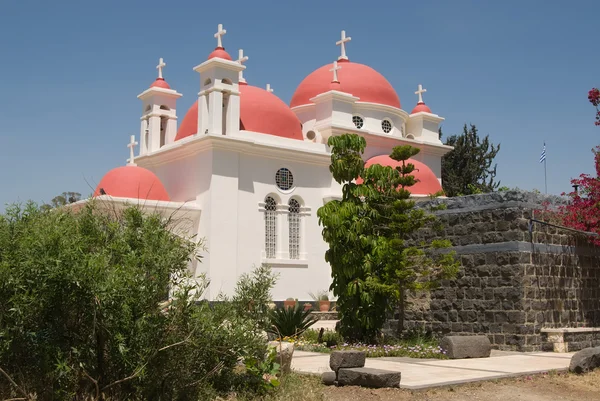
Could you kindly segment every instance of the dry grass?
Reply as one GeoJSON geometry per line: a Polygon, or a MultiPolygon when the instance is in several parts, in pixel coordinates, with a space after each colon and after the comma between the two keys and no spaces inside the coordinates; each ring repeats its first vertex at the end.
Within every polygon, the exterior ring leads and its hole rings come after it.
{"type": "MultiPolygon", "coordinates": [[[[369,389],[353,387],[326,387],[321,384],[319,377],[293,374],[286,377],[278,390],[260,401],[415,401],[419,400],[430,401],[504,401],[509,400],[532,401],[546,401],[571,400],[600,401],[600,369],[587,375],[561,374],[550,374],[530,376],[482,382],[416,391],[401,389],[369,389]]],[[[230,401],[243,401],[234,398],[230,401]]]]}

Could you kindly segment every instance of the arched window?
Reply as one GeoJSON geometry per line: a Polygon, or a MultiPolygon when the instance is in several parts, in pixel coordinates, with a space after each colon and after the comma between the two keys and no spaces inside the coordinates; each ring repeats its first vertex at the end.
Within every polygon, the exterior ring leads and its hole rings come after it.
{"type": "Polygon", "coordinates": [[[288,216],[289,232],[289,259],[300,259],[300,203],[295,199],[291,199],[289,202],[288,216]]]}
{"type": "Polygon", "coordinates": [[[277,236],[276,231],[276,215],[277,203],[273,197],[268,196],[265,200],[265,248],[266,258],[272,259],[276,257],[277,236]]]}

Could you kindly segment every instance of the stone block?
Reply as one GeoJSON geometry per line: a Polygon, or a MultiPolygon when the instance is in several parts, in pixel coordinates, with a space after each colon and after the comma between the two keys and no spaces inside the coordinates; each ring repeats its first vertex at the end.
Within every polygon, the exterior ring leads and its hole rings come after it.
{"type": "Polygon", "coordinates": [[[592,348],[587,348],[580,351],[574,354],[571,360],[569,370],[578,374],[585,373],[590,371],[596,368],[600,367],[600,347],[596,347],[592,348]]]}
{"type": "Polygon", "coordinates": [[[325,385],[332,385],[336,384],[336,373],[334,372],[324,372],[321,377],[322,383],[325,385]]]}
{"type": "Polygon", "coordinates": [[[338,372],[339,368],[361,368],[365,366],[366,353],[362,351],[333,351],[330,356],[330,367],[334,372],[338,372]]]}
{"type": "Polygon", "coordinates": [[[489,338],[483,335],[477,335],[475,336],[446,336],[441,340],[440,345],[447,353],[448,357],[452,359],[477,358],[489,357],[491,352],[491,344],[489,338]]]}
{"type": "Polygon", "coordinates": [[[294,343],[274,341],[271,341],[267,344],[271,347],[275,348],[277,352],[276,360],[281,366],[281,371],[286,374],[291,372],[291,365],[294,349],[294,343]]]}
{"type": "Polygon", "coordinates": [[[401,378],[401,372],[397,372],[378,369],[366,368],[341,368],[338,372],[337,380],[339,385],[352,385],[366,387],[376,388],[399,387],[401,378]]]}

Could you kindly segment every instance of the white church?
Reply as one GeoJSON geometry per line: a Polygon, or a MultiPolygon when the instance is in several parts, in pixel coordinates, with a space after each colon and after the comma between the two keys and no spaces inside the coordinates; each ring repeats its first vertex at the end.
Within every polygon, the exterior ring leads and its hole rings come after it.
{"type": "Polygon", "coordinates": [[[438,128],[443,118],[433,113],[421,97],[426,90],[418,84],[418,101],[410,113],[402,108],[398,94],[385,78],[369,66],[351,61],[346,54],[346,47],[351,38],[343,31],[337,44],[341,50],[340,56],[307,75],[296,89],[289,106],[275,95],[269,84],[264,87],[253,86],[244,79],[245,62],[249,59],[240,48],[238,58],[234,61],[223,45],[224,28],[220,24],[215,35],[217,46],[204,62],[193,68],[199,75],[200,89],[197,100],[178,124],[177,101],[182,95],[170,87],[163,75],[164,61],[160,59],[157,79],[138,96],[142,104],[142,111],[138,155],[133,150],[138,143],[132,135],[128,164],[109,171],[99,183],[94,195],[102,204],[120,207],[129,204],[141,205],[144,209],[175,217],[183,234],[205,238],[206,249],[201,263],[193,262],[190,267],[196,276],[205,273],[211,282],[207,297],[212,300],[221,292],[232,294],[238,276],[261,264],[268,264],[280,276],[272,295],[279,301],[290,297],[307,301],[310,293],[328,289],[331,279],[329,266],[323,258],[328,245],[323,240],[316,212],[327,201],[341,198],[341,188],[333,179],[329,170],[330,156],[327,141],[330,136],[353,133],[363,136],[368,144],[363,158],[367,164],[397,165],[388,156],[394,146],[408,144],[422,150],[411,162],[416,166],[417,184],[410,189],[414,197],[425,197],[441,190],[441,157],[453,148],[442,144],[438,137],[438,128]]]}

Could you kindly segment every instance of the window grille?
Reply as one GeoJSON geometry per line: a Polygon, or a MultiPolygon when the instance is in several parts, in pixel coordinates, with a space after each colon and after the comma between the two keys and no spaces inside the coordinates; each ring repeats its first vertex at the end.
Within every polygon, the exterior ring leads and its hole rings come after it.
{"type": "Polygon", "coordinates": [[[352,117],[352,121],[356,127],[357,128],[359,129],[362,128],[364,123],[362,117],[356,115],[352,117]]]}
{"type": "Polygon", "coordinates": [[[276,184],[279,189],[286,191],[292,188],[294,181],[293,176],[290,170],[286,168],[280,168],[276,173],[275,178],[276,184]]]}
{"type": "Polygon", "coordinates": [[[390,121],[388,120],[383,120],[381,124],[382,126],[382,131],[383,129],[384,133],[388,133],[391,132],[392,128],[392,125],[390,121]]]}
{"type": "Polygon", "coordinates": [[[289,224],[289,255],[290,259],[300,259],[300,203],[294,199],[289,200],[289,212],[288,216],[289,224]]]}
{"type": "Polygon", "coordinates": [[[265,248],[266,258],[275,258],[276,252],[277,237],[276,230],[276,212],[277,204],[275,200],[271,197],[267,197],[265,200],[265,248]]]}

